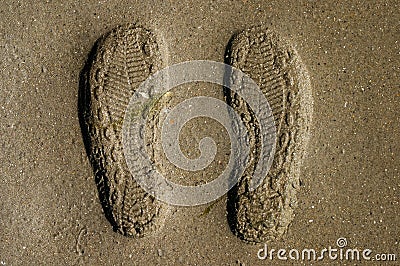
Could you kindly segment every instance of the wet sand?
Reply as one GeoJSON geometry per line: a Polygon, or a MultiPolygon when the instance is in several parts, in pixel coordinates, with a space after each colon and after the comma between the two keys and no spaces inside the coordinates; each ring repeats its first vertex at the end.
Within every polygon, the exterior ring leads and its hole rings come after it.
{"type": "MultiPolygon", "coordinates": [[[[299,203],[294,220],[283,240],[268,243],[269,248],[299,249],[310,248],[321,250],[330,246],[335,247],[338,237],[347,238],[347,248],[371,249],[374,253],[399,253],[399,181],[400,149],[398,138],[400,133],[399,104],[400,100],[399,73],[399,5],[397,1],[380,1],[374,4],[355,1],[335,5],[327,1],[314,3],[291,1],[276,1],[260,4],[254,1],[224,1],[214,2],[170,1],[132,2],[100,1],[85,5],[78,2],[21,3],[17,1],[3,1],[1,5],[0,56],[1,137],[0,220],[0,264],[11,265],[45,264],[64,265],[111,265],[115,264],[134,265],[268,265],[270,260],[258,260],[257,253],[263,244],[252,245],[242,242],[231,232],[226,219],[226,196],[213,204],[188,208],[174,208],[163,229],[154,235],[139,239],[127,238],[113,231],[102,211],[92,170],[85,151],[78,116],[79,75],[96,40],[119,24],[136,21],[155,32],[167,46],[168,64],[197,59],[223,61],[226,46],[232,34],[261,22],[293,42],[309,73],[313,89],[314,114],[308,153],[302,168],[301,189],[297,195],[299,203]]],[[[288,263],[275,258],[271,262],[284,264],[288,263]]],[[[326,258],[321,264],[333,262],[326,258]]]]}

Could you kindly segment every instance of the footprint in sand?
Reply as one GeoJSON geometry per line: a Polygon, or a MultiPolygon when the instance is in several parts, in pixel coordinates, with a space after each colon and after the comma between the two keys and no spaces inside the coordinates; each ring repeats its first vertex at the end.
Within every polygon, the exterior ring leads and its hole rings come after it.
{"type": "MultiPolygon", "coordinates": [[[[255,27],[236,34],[228,44],[225,57],[226,63],[245,73],[256,83],[268,102],[271,109],[276,128],[275,152],[270,169],[260,185],[254,190],[250,189],[258,163],[265,163],[262,153],[262,134],[259,120],[245,99],[232,90],[224,89],[225,102],[238,114],[246,128],[250,150],[243,174],[238,177],[238,182],[228,193],[228,222],[233,232],[241,239],[248,242],[263,242],[269,240],[279,239],[287,230],[294,217],[294,211],[297,204],[296,194],[300,184],[300,167],[304,158],[309,135],[312,113],[312,94],[308,75],[295,49],[275,32],[261,27],[255,27]]],[[[128,236],[143,236],[161,227],[167,214],[167,204],[161,202],[144,190],[135,180],[135,175],[141,175],[141,172],[130,171],[125,161],[122,140],[122,132],[124,117],[131,97],[140,84],[162,67],[162,62],[158,44],[151,32],[135,25],[130,24],[117,28],[97,42],[82,76],[82,90],[80,101],[82,128],[88,154],[93,167],[101,201],[106,215],[117,231],[128,236]]],[[[154,160],[160,147],[154,147],[161,143],[153,140],[147,147],[150,159],[154,160]]],[[[152,115],[146,129],[157,135],[157,116],[152,115]]],[[[158,101],[156,109],[161,110],[163,101],[158,101]]]]}
{"type": "Polygon", "coordinates": [[[158,229],[163,226],[167,206],[144,191],[137,183],[127,167],[124,156],[122,142],[122,130],[124,115],[130,99],[137,87],[153,73],[160,68],[162,63],[157,42],[153,33],[143,28],[133,24],[128,24],[116,28],[97,42],[82,74],[80,102],[81,123],[87,151],[93,168],[101,202],[106,216],[113,226],[115,230],[126,236],[141,237],[158,229]]]}
{"type": "Polygon", "coordinates": [[[237,184],[228,194],[228,221],[233,232],[240,238],[249,242],[262,242],[279,238],[285,233],[294,217],[294,210],[297,204],[296,192],[300,186],[300,169],[307,146],[312,115],[312,93],[308,75],[297,53],[291,45],[274,32],[262,27],[256,27],[243,31],[232,37],[228,45],[226,53],[226,63],[239,69],[250,76],[258,85],[268,101],[275,119],[276,133],[276,148],[272,166],[260,186],[253,191],[248,190],[250,181],[254,173],[255,163],[259,161],[260,148],[259,127],[252,111],[242,98],[228,90],[226,92],[227,101],[244,119],[250,138],[250,159],[245,172],[237,184]]]}

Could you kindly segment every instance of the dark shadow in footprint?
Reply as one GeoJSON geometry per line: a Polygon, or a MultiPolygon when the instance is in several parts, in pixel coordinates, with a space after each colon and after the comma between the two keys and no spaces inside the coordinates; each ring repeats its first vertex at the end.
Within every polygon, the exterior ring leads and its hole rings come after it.
{"type": "Polygon", "coordinates": [[[116,224],[113,218],[112,214],[111,209],[107,204],[108,204],[107,200],[110,196],[110,192],[108,188],[104,184],[103,175],[104,177],[104,172],[98,170],[103,168],[98,164],[98,160],[93,160],[91,156],[92,151],[94,148],[90,136],[89,127],[86,122],[91,118],[86,117],[91,114],[88,108],[91,106],[90,92],[89,77],[89,73],[92,66],[98,50],[99,46],[102,41],[103,37],[100,37],[95,43],[88,56],[84,66],[80,73],[79,78],[78,105],[78,114],[81,131],[86,153],[89,159],[93,169],[99,169],[94,171],[95,182],[97,186],[99,197],[105,216],[110,223],[113,227],[114,231],[117,231],[116,224]]]}

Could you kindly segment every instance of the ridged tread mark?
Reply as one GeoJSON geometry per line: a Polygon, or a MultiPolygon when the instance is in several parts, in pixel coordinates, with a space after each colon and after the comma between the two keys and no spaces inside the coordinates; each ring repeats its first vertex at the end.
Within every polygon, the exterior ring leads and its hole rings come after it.
{"type": "Polygon", "coordinates": [[[127,167],[123,153],[122,140],[122,127],[124,115],[130,99],[136,89],[148,76],[156,71],[161,65],[161,58],[158,50],[158,46],[154,36],[151,32],[134,24],[127,24],[116,28],[99,40],[94,47],[85,69],[81,75],[81,90],[80,101],[81,125],[88,153],[94,172],[101,202],[106,215],[116,231],[128,236],[141,237],[158,229],[163,223],[166,207],[143,190],[137,183],[127,167]]]}
{"type": "Polygon", "coordinates": [[[228,193],[228,220],[233,232],[244,241],[251,242],[261,242],[280,238],[287,230],[294,216],[294,209],[297,204],[296,191],[300,184],[299,170],[305,151],[309,136],[309,127],[311,122],[312,108],[312,94],[307,74],[295,50],[275,33],[262,27],[254,27],[233,36],[227,48],[226,57],[227,63],[241,70],[252,78],[259,86],[269,103],[275,120],[277,135],[276,151],[271,169],[261,185],[254,191],[249,191],[249,184],[259,158],[261,145],[258,122],[253,112],[241,97],[229,90],[225,90],[226,100],[241,116],[248,130],[251,149],[249,163],[243,175],[236,186],[228,193]]]}

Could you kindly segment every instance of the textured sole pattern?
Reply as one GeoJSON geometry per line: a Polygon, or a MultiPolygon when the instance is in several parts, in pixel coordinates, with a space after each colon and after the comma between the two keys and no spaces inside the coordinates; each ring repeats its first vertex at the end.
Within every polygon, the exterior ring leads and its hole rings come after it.
{"type": "Polygon", "coordinates": [[[158,45],[152,32],[133,24],[127,24],[116,28],[108,34],[99,40],[92,53],[87,71],[84,78],[84,90],[81,101],[83,117],[83,131],[89,157],[92,164],[101,202],[106,215],[116,231],[127,236],[140,237],[153,232],[163,225],[166,207],[142,189],[137,183],[127,167],[123,152],[122,139],[122,128],[125,110],[134,91],[146,78],[161,67],[161,58],[159,52],[158,45]]]}
{"type": "Polygon", "coordinates": [[[243,118],[248,131],[251,149],[249,164],[236,187],[228,193],[228,220],[234,233],[244,240],[250,242],[261,242],[278,239],[285,233],[294,217],[294,210],[297,204],[296,192],[300,185],[300,170],[309,136],[312,112],[312,94],[308,76],[294,48],[280,38],[276,33],[261,27],[256,27],[244,31],[234,36],[228,45],[226,57],[227,63],[241,70],[252,78],[259,86],[269,103],[273,113],[277,132],[276,151],[271,169],[261,185],[254,191],[249,190],[250,181],[260,154],[259,126],[254,114],[242,98],[233,92],[226,90],[226,100],[243,118]]]}

